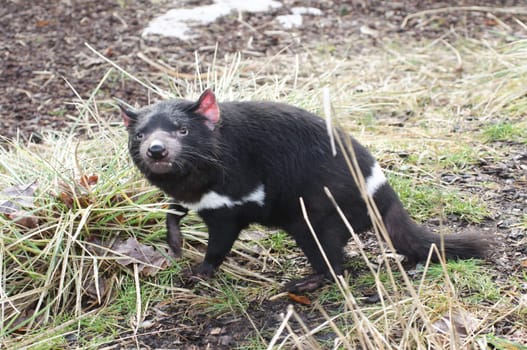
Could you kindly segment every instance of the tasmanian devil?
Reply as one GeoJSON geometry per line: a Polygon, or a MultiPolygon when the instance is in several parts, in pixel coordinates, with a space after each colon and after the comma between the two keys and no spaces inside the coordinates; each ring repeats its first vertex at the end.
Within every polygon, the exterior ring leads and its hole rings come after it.
{"type": "MultiPolygon", "coordinates": [[[[171,213],[167,215],[167,242],[176,255],[180,255],[182,241],[179,225],[180,220],[189,209],[197,211],[208,227],[209,240],[204,261],[191,272],[202,278],[209,278],[225,258],[242,229],[253,223],[281,228],[294,238],[316,272],[306,278],[290,283],[287,288],[292,291],[305,291],[317,288],[330,276],[329,270],[305,220],[299,200],[302,196],[311,223],[333,269],[338,275],[343,273],[343,249],[350,236],[334,205],[323,190],[327,187],[350,222],[355,232],[359,233],[371,228],[372,224],[365,202],[340,149],[333,155],[325,123],[322,119],[304,110],[289,105],[269,102],[232,102],[218,103],[212,90],[205,90],[197,101],[167,100],[136,110],[121,105],[123,119],[129,133],[129,151],[135,164],[148,180],[173,198],[172,208],[184,214],[178,215],[171,213]]],[[[485,257],[489,242],[480,234],[462,234],[439,236],[412,221],[372,155],[352,137],[339,130],[339,135],[348,138],[345,143],[351,145],[365,180],[365,190],[375,203],[396,251],[414,261],[426,260],[431,244],[443,247],[446,258],[485,257]]]]}

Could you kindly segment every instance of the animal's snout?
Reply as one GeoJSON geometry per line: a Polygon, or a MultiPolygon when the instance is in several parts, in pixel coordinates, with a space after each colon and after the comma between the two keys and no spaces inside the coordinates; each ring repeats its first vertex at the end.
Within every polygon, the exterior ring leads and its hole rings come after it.
{"type": "Polygon", "coordinates": [[[147,151],[147,156],[155,160],[160,160],[164,158],[168,155],[168,152],[166,147],[163,142],[162,142],[158,140],[154,140],[150,145],[147,151]]]}

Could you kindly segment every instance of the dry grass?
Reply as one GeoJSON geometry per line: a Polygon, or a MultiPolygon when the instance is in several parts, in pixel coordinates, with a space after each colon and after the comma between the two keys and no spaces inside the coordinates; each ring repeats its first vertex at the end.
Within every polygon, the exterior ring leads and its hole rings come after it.
{"type": "MultiPolygon", "coordinates": [[[[97,96],[117,67],[107,74],[89,99],[76,101],[79,111],[75,131],[82,129],[88,136],[81,140],[73,133],[47,134],[43,145],[26,145],[15,142],[0,151],[0,189],[36,181],[38,185],[34,208],[26,209],[39,219],[39,226],[29,230],[1,216],[0,255],[1,344],[8,348],[57,348],[75,344],[89,347],[132,336],[141,329],[155,301],[175,300],[189,310],[216,307],[211,312],[237,314],[252,320],[246,309],[246,301],[260,302],[277,294],[280,286],[272,272],[284,268],[286,279],[299,274],[287,264],[286,254],[274,255],[265,240],[239,240],[232,257],[222,268],[227,279],[202,286],[216,296],[212,304],[209,296],[179,287],[178,272],[188,263],[203,257],[198,247],[207,240],[202,223],[191,217],[182,229],[185,235],[184,260],[153,277],[140,276],[138,270],[115,263],[119,256],[110,248],[96,248],[97,243],[117,237],[135,237],[167,255],[163,218],[165,207],[157,192],[140,179],[128,160],[124,129],[100,117],[99,111],[109,109],[109,101],[99,101],[97,96]],[[99,176],[96,184],[79,193],[79,178],[91,174],[99,176]],[[66,187],[72,189],[73,207],[66,206],[60,194],[66,187]]],[[[292,57],[280,55],[263,62],[232,57],[220,63],[202,64],[194,82],[179,82],[171,93],[194,98],[205,86],[214,86],[220,100],[264,99],[285,101],[322,114],[322,88],[329,87],[335,122],[353,132],[357,138],[370,147],[392,175],[410,179],[410,184],[421,184],[448,191],[438,177],[439,171],[458,171],[483,155],[497,160],[508,152],[487,143],[481,127],[506,121],[519,131],[512,142],[525,142],[526,121],[527,41],[495,44],[459,38],[454,44],[439,39],[418,47],[389,44],[346,60],[319,53],[308,53],[292,57]],[[463,160],[444,162],[455,153],[463,160]],[[397,155],[401,152],[413,155],[407,159],[397,155]]],[[[255,325],[256,348],[350,348],[379,349],[402,348],[483,348],[502,339],[519,340],[525,335],[527,302],[521,294],[526,276],[502,276],[489,265],[437,265],[433,271],[427,264],[414,276],[409,276],[398,262],[381,253],[382,265],[371,259],[371,252],[365,251],[358,237],[354,236],[364,268],[364,281],[380,296],[380,303],[367,305],[355,294],[357,281],[336,277],[336,286],[326,288],[321,294],[334,293],[340,312],[335,312],[334,303],[315,302],[310,312],[322,315],[320,323],[306,325],[293,306],[285,310],[283,321],[271,338],[255,325]],[[496,273],[497,282],[483,280],[483,275],[496,273]],[[508,334],[499,333],[504,322],[510,326],[508,334]]],[[[154,99],[168,90],[146,84],[154,99]]],[[[273,242],[288,251],[287,243],[273,242]]],[[[431,203],[436,207],[452,205],[448,203],[431,203]]],[[[382,224],[374,232],[382,237],[382,224]]]]}

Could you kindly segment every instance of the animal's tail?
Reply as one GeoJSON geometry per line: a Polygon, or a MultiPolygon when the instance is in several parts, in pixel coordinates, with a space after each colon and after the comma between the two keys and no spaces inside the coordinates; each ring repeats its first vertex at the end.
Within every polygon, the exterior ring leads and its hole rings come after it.
{"type": "MultiPolygon", "coordinates": [[[[469,258],[483,258],[488,255],[492,240],[486,235],[470,233],[442,235],[436,234],[421,226],[414,222],[402,205],[398,197],[390,186],[383,186],[383,203],[378,204],[383,221],[393,245],[396,249],[398,253],[405,255],[412,262],[423,261],[427,259],[431,245],[435,244],[442,255],[444,251],[444,254],[447,259],[456,258],[464,259],[469,258]]],[[[432,261],[437,261],[437,254],[433,254],[432,261]]]]}

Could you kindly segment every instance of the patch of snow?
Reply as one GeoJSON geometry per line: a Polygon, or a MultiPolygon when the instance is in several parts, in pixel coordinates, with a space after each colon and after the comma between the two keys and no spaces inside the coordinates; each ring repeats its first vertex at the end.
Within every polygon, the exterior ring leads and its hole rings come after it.
{"type": "Polygon", "coordinates": [[[261,12],[266,11],[273,8],[278,8],[282,7],[282,3],[278,1],[266,0],[249,0],[251,1],[243,0],[215,0],[214,2],[222,5],[229,6],[231,10],[234,9],[242,11],[253,12],[261,12]]]}
{"type": "Polygon", "coordinates": [[[323,13],[320,9],[311,7],[293,7],[292,9],[291,7],[291,12],[296,15],[312,15],[319,16],[323,14],[323,13]]]}
{"type": "Polygon", "coordinates": [[[303,21],[302,15],[312,15],[319,16],[323,14],[323,13],[320,9],[311,7],[294,7],[290,9],[293,14],[277,16],[276,19],[285,29],[290,29],[295,27],[299,27],[302,25],[303,21]]]}
{"type": "Polygon", "coordinates": [[[298,27],[302,25],[303,20],[301,15],[297,14],[293,14],[289,15],[285,15],[277,16],[276,19],[285,29],[290,29],[294,27],[298,27]]]}
{"type": "Polygon", "coordinates": [[[213,4],[209,5],[185,9],[173,9],[162,15],[152,20],[142,33],[143,37],[154,34],[179,38],[183,40],[188,39],[193,37],[190,30],[192,24],[205,24],[214,22],[217,18],[227,15],[234,10],[252,12],[262,12],[270,9],[282,7],[282,3],[272,0],[215,0],[213,4]]]}

